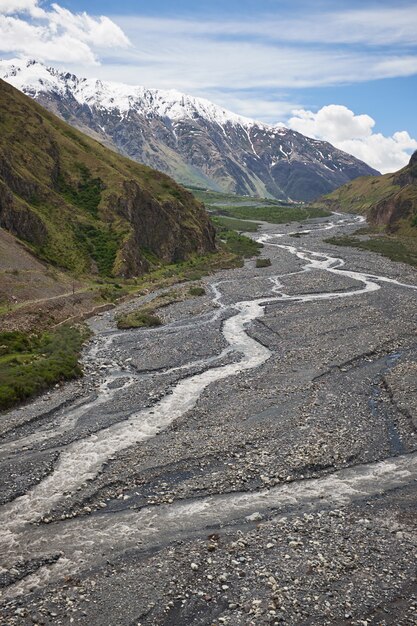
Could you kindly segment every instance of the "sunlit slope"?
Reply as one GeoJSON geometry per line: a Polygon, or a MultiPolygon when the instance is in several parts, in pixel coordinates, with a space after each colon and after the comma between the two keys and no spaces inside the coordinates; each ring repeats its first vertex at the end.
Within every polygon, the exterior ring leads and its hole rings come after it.
{"type": "Polygon", "coordinates": [[[205,253],[214,250],[214,231],[201,204],[188,192],[164,174],[120,156],[71,127],[5,82],[0,81],[0,226],[30,244],[32,250],[41,259],[77,274],[94,273],[109,275],[131,276],[140,274],[159,261],[170,262],[184,259],[193,253],[205,253]]]}

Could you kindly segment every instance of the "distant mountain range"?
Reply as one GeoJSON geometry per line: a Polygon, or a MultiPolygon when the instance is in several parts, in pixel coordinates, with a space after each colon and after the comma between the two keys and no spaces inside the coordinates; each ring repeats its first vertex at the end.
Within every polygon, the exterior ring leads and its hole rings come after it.
{"type": "Polygon", "coordinates": [[[164,174],[132,161],[106,148],[68,125],[4,81],[0,80],[0,227],[27,243],[37,258],[81,276],[92,274],[127,277],[140,275],[162,262],[176,262],[188,258],[195,253],[204,254],[215,251],[215,234],[206,212],[194,196],[164,174]]]}
{"type": "Polygon", "coordinates": [[[0,77],[36,100],[45,107],[74,126],[124,155],[168,174],[181,183],[245,195],[272,197],[283,200],[308,201],[328,192],[359,176],[379,174],[363,162],[323,141],[315,140],[281,126],[266,125],[232,113],[206,100],[185,95],[173,90],[167,91],[83,78],[48,67],[37,61],[15,60],[0,61],[0,77]]]}

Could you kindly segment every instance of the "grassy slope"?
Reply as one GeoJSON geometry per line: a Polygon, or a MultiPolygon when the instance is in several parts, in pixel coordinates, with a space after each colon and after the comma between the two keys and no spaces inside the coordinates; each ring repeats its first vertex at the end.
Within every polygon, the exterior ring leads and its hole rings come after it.
{"type": "Polygon", "coordinates": [[[165,175],[122,157],[77,131],[7,84],[0,80],[0,222],[3,229],[0,233],[0,314],[3,331],[0,335],[0,409],[9,408],[60,381],[81,375],[77,357],[87,334],[82,326],[53,327],[55,323],[73,315],[79,316],[105,301],[142,288],[146,290],[159,283],[192,278],[197,271],[204,273],[220,265],[238,263],[236,256],[225,250],[213,255],[213,229],[200,203],[189,193],[165,175]],[[155,270],[144,279],[115,281],[113,277],[123,266],[127,243],[132,243],[128,253],[143,257],[143,267],[155,270]],[[140,238],[145,233],[153,247],[135,248],[135,234],[140,238]],[[169,265],[174,257],[183,263],[169,265]]]}
{"type": "Polygon", "coordinates": [[[345,245],[378,252],[396,261],[401,261],[417,266],[417,179],[415,175],[416,166],[409,164],[399,172],[376,177],[361,177],[343,186],[314,203],[313,207],[326,208],[337,211],[356,213],[368,216],[369,229],[363,229],[356,236],[333,238],[327,240],[337,245],[345,245]]]}
{"type": "Polygon", "coordinates": [[[327,207],[336,210],[361,214],[368,214],[372,207],[381,201],[389,198],[400,191],[400,187],[394,184],[394,173],[379,177],[360,177],[339,188],[315,202],[312,206],[327,207]]]}
{"type": "Polygon", "coordinates": [[[165,175],[122,157],[74,129],[4,82],[0,80],[0,191],[4,195],[11,191],[16,229],[14,233],[28,241],[39,257],[77,274],[87,273],[96,268],[102,276],[117,273],[123,265],[123,247],[132,235],[133,224],[115,208],[121,198],[128,199],[126,184],[132,181],[150,202],[154,202],[167,224],[181,223],[184,240],[201,237],[201,231],[207,228],[207,221],[199,204],[190,194],[165,175]],[[20,228],[23,220],[29,222],[26,229],[20,228]]]}
{"type": "Polygon", "coordinates": [[[82,344],[88,335],[84,327],[73,327],[63,326],[53,330],[37,334],[30,334],[19,332],[0,332],[0,410],[9,408],[58,382],[79,376],[81,372],[78,359],[82,344]]]}

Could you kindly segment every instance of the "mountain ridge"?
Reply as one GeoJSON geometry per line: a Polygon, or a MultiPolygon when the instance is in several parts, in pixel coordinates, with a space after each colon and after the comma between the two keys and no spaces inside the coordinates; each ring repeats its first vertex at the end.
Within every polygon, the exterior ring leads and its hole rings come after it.
{"type": "Polygon", "coordinates": [[[215,250],[214,231],[202,206],[193,196],[164,174],[127,159],[82,134],[4,81],[0,80],[0,226],[29,244],[39,258],[77,275],[92,274],[127,277],[141,275],[156,264],[183,260],[195,253],[204,254],[215,250]]]}
{"type": "Polygon", "coordinates": [[[307,201],[324,194],[360,175],[379,173],[362,162],[325,142],[309,138],[282,126],[270,126],[233,113],[208,101],[171,90],[150,89],[91,79],[81,79],[70,73],[65,73],[32,60],[9,60],[0,62],[0,76],[56,114],[113,149],[140,162],[165,172],[183,184],[197,184],[207,188],[246,195],[272,197],[284,200],[307,201]]]}
{"type": "MultiPolygon", "coordinates": [[[[401,227],[408,226],[417,227],[417,153],[417,150],[411,157],[409,163],[398,172],[386,174],[376,178],[367,177],[359,178],[341,187],[330,194],[319,199],[315,204],[331,210],[339,210],[364,214],[373,225],[386,227],[388,231],[394,232],[401,227]]],[[[414,234],[417,238],[417,228],[414,234]]]]}

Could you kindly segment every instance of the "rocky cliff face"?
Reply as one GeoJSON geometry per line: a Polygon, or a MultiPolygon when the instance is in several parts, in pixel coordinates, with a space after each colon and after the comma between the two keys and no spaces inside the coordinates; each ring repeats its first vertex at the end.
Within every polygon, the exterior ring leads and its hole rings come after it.
{"type": "Polygon", "coordinates": [[[331,194],[320,199],[316,204],[335,210],[343,210],[365,214],[371,224],[388,227],[386,229],[392,231],[400,228],[411,228],[408,233],[417,237],[417,151],[411,157],[408,165],[396,173],[383,175],[377,178],[360,178],[338,189],[331,194]]]}
{"type": "Polygon", "coordinates": [[[0,226],[29,243],[39,257],[76,273],[97,272],[101,274],[131,276],[140,274],[159,262],[174,262],[188,258],[193,253],[204,254],[215,250],[214,231],[203,208],[192,195],[165,175],[122,157],[75,130],[0,79],[0,226]]]}
{"type": "Polygon", "coordinates": [[[168,174],[180,182],[239,194],[305,201],[318,197],[359,176],[379,173],[364,163],[324,142],[312,139],[280,126],[268,126],[229,112],[205,100],[188,96],[175,91],[165,91],[79,78],[32,61],[0,61],[0,76],[73,125],[123,154],[168,174]]]}

